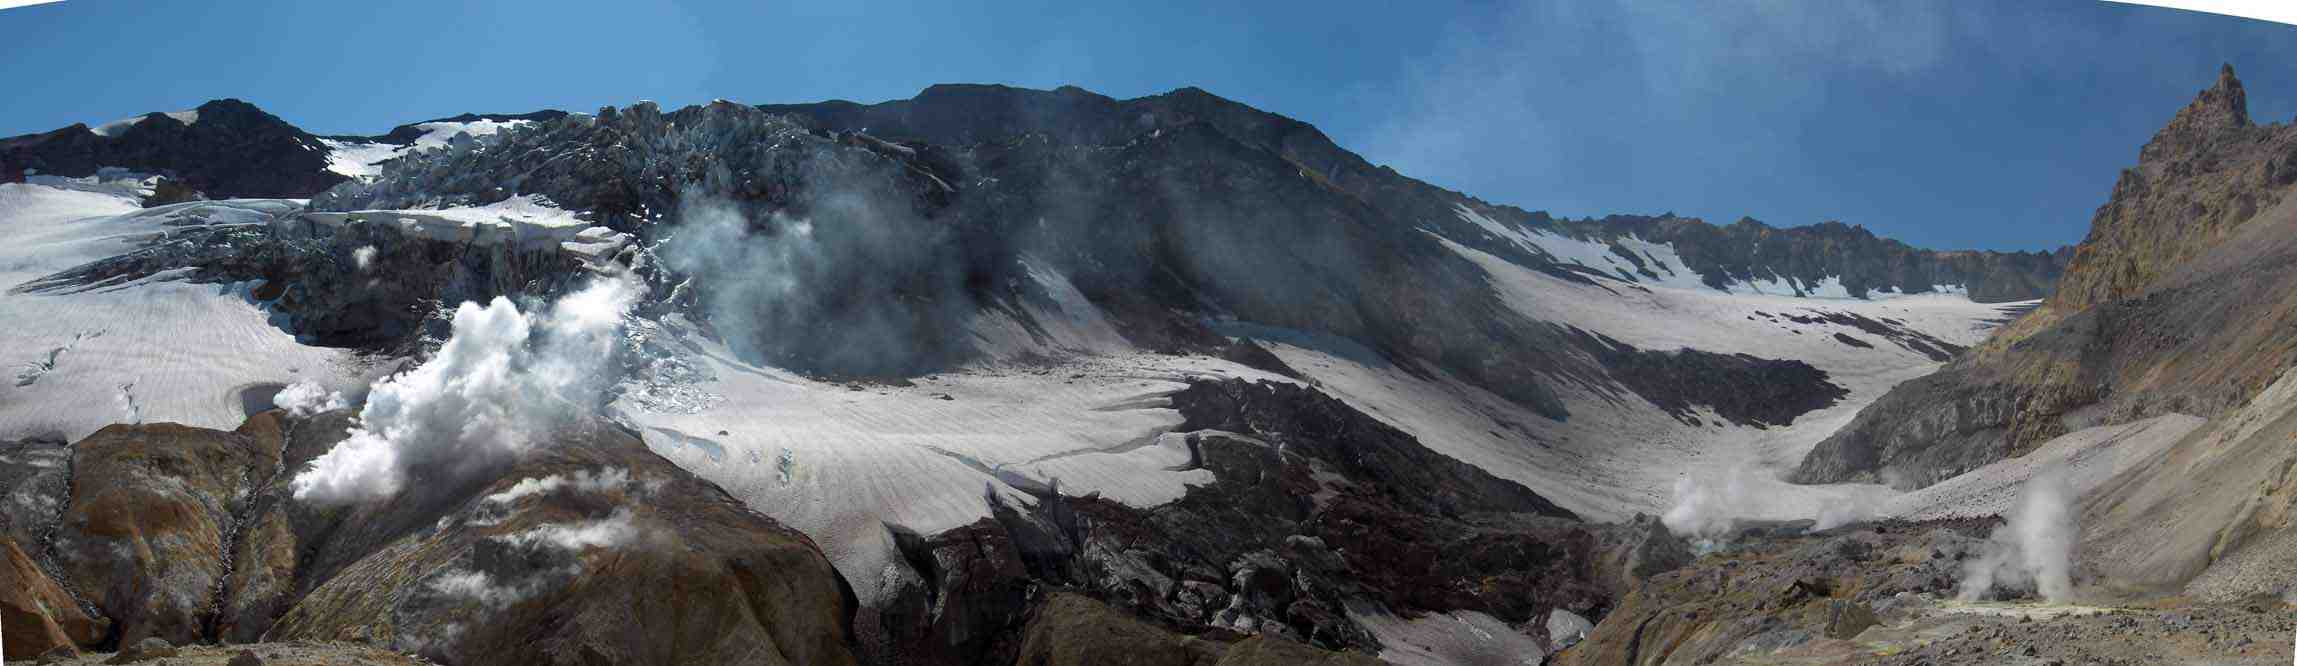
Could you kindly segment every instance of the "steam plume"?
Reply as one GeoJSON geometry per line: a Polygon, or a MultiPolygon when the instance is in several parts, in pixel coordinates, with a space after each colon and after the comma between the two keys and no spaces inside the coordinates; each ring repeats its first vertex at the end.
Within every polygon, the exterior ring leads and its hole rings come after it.
{"type": "Polygon", "coordinates": [[[627,277],[609,277],[561,298],[544,312],[528,315],[501,296],[484,306],[465,301],[454,314],[451,337],[433,358],[408,372],[375,384],[349,438],[318,458],[291,483],[297,499],[334,503],[380,498],[396,493],[413,471],[434,478],[514,457],[532,446],[536,438],[597,402],[608,384],[602,376],[614,356],[622,317],[643,288],[627,277]]]}
{"type": "Polygon", "coordinates": [[[1996,588],[2034,591],[2052,604],[2066,601],[2071,595],[2072,548],[2077,539],[2079,529],[2070,505],[2074,496],[2064,476],[2056,470],[2047,470],[2029,480],[2008,519],[2008,523],[1994,531],[1982,556],[1967,565],[1958,599],[1965,602],[1979,600],[1996,588]]]}

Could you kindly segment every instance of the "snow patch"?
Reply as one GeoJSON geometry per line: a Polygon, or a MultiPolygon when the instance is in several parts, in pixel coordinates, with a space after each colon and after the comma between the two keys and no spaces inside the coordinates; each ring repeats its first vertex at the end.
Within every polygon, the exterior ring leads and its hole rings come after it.
{"type": "Polygon", "coordinates": [[[320,142],[328,148],[328,170],[352,178],[370,178],[382,175],[382,162],[401,157],[408,147],[376,142],[344,141],[324,138],[320,142]]]}
{"type": "Polygon", "coordinates": [[[123,418],[122,386],[130,385],[140,418],[230,431],[247,418],[238,391],[247,386],[277,382],[282,368],[303,368],[311,380],[327,383],[348,378],[357,362],[341,350],[303,345],[271,323],[269,311],[246,296],[247,285],[141,281],[98,290],[63,293],[18,293],[9,289],[64,270],[131,251],[151,237],[193,225],[263,223],[292,213],[302,204],[292,200],[205,201],[142,209],[129,180],[108,180],[109,169],[97,177],[0,184],[0,271],[0,365],[10,371],[0,383],[0,439],[52,433],[75,441],[123,418]],[[17,376],[28,363],[53,361],[34,382],[19,386],[17,376]],[[69,351],[50,359],[49,351],[67,347],[69,351]]]}
{"type": "Polygon", "coordinates": [[[428,150],[448,146],[456,135],[468,134],[474,137],[481,137],[533,124],[532,120],[501,120],[481,119],[473,121],[443,121],[418,124],[414,127],[426,131],[409,146],[408,151],[428,150]]]}

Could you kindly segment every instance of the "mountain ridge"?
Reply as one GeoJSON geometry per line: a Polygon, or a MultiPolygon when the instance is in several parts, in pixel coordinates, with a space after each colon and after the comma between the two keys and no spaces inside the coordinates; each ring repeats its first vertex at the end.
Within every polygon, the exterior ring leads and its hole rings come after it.
{"type": "MultiPolygon", "coordinates": [[[[1794,294],[1831,277],[1840,281],[1851,298],[1881,293],[1921,293],[1956,284],[1984,303],[2047,297],[2066,253],[1917,248],[1832,221],[1778,228],[1746,217],[1727,225],[1671,215],[1619,214],[1573,219],[1487,201],[1403,175],[1342,148],[1310,124],[1243,105],[1194,87],[1122,101],[1070,85],[1044,91],[991,84],[934,84],[910,99],[867,104],[838,100],[809,103],[755,105],[770,112],[793,115],[812,128],[958,145],[1041,132],[1093,144],[1113,144],[1189,119],[1204,119],[1229,134],[1277,154],[1392,215],[1407,215],[1473,247],[1534,266],[1559,263],[1513,244],[1488,239],[1459,220],[1446,204],[1464,204],[1513,227],[1604,243],[1640,233],[1644,240],[1681,245],[1683,258],[1704,283],[1719,289],[1738,281],[1777,280],[1794,294]],[[981,120],[918,124],[915,118],[989,117],[990,131],[978,130],[981,120]]],[[[263,115],[301,138],[295,145],[259,148],[256,155],[273,155],[261,170],[300,172],[291,183],[241,183],[239,172],[256,170],[216,157],[180,159],[114,158],[123,164],[99,164],[83,145],[131,143],[96,136],[82,124],[43,133],[0,139],[0,182],[22,181],[26,170],[69,177],[90,176],[99,165],[179,175],[210,196],[310,197],[346,179],[327,167],[325,153],[315,162],[300,153],[342,150],[315,140],[364,141],[407,147],[427,132],[423,125],[446,123],[548,121],[568,115],[554,108],[522,113],[470,113],[403,124],[377,135],[314,136],[238,100],[216,100],[263,115]]],[[[1551,269],[1574,273],[1582,268],[1564,263],[1551,269]]],[[[1620,250],[1621,256],[1640,264],[1633,251],[1620,250]]],[[[1647,274],[1638,264],[1629,273],[1647,274]]]]}

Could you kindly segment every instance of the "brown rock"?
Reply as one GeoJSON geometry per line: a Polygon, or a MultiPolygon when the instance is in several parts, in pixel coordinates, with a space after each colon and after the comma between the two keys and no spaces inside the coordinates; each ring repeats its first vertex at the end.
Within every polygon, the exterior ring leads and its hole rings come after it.
{"type": "Polygon", "coordinates": [[[0,537],[0,640],[4,640],[6,651],[0,658],[13,660],[34,658],[58,650],[77,655],[76,645],[92,644],[103,637],[109,623],[89,617],[65,590],[41,571],[28,555],[11,539],[0,537]]]}
{"type": "Polygon", "coordinates": [[[120,640],[126,645],[154,636],[185,644],[202,639],[201,617],[228,565],[224,558],[225,536],[232,527],[234,504],[253,484],[276,471],[281,440],[257,427],[255,434],[216,431],[165,423],[109,426],[73,446],[73,491],[70,504],[55,532],[52,553],[63,576],[120,625],[120,640]]]}
{"type": "Polygon", "coordinates": [[[654,454],[631,434],[607,426],[571,428],[491,483],[464,490],[423,488],[414,492],[447,496],[445,515],[392,516],[395,507],[436,504],[388,499],[353,508],[351,520],[431,525],[396,538],[349,564],[303,597],[267,634],[271,640],[357,641],[386,645],[448,663],[609,664],[697,663],[852,664],[847,627],[854,606],[849,591],[811,540],[752,511],[719,489],[654,454]],[[554,477],[563,486],[510,494],[523,481],[528,491],[554,477]]]}

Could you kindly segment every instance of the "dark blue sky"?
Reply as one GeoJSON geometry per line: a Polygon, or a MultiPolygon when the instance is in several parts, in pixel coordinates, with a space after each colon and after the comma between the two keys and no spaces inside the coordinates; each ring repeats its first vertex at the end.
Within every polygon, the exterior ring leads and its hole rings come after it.
{"type": "Polygon", "coordinates": [[[2074,242],[2142,141],[2231,61],[2242,74],[2256,119],[2285,123],[2297,109],[2297,26],[2081,0],[1632,2],[1004,2],[992,3],[782,2],[394,2],[76,0],[0,11],[1,136],[242,97],[316,133],[378,133],[398,123],[471,111],[584,110],[646,98],[674,106],[722,98],[751,102],[901,99],[934,82],[996,82],[1043,88],[1069,83],[1124,98],[1190,85],[1316,124],[1343,145],[1405,173],[1490,200],[1568,215],[1673,211],[1725,223],[1746,215],[1784,226],[1839,219],[1926,247],[2030,249],[2074,242]]]}

